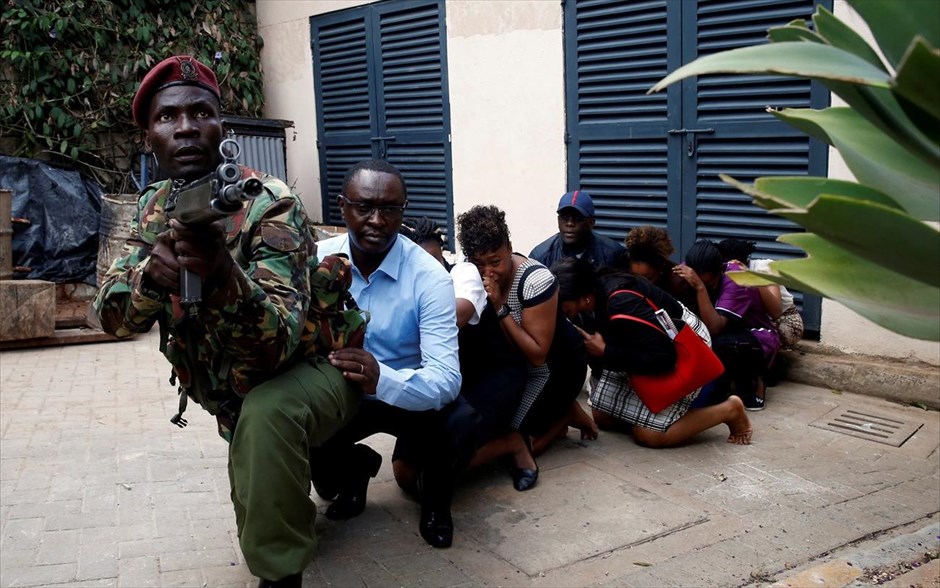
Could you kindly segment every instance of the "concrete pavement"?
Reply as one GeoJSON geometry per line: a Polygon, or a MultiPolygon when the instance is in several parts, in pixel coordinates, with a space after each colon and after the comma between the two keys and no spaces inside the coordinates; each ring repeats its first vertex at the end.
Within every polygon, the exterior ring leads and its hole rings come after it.
{"type": "MultiPolygon", "coordinates": [[[[305,574],[305,586],[731,586],[772,584],[832,563],[863,545],[883,545],[927,527],[924,551],[937,550],[937,535],[929,530],[940,518],[940,414],[851,393],[786,382],[769,390],[767,410],[752,414],[754,445],[743,447],[726,444],[727,430],[714,428],[686,447],[666,450],[642,449],[620,434],[602,434],[596,442],[581,442],[574,431],[540,458],[541,478],[532,492],[516,493],[505,470],[494,466],[464,475],[454,503],[455,541],[451,550],[433,550],[417,534],[418,505],[403,496],[393,481],[389,461],[393,439],[379,434],[367,440],[387,458],[370,488],[368,507],[360,518],[338,523],[319,517],[320,550],[305,574]],[[900,448],[810,425],[822,416],[848,408],[917,428],[900,448]]],[[[255,582],[240,554],[228,492],[225,443],[216,435],[214,420],[193,404],[187,414],[191,426],[180,430],[167,422],[176,409],[176,396],[167,381],[170,369],[157,350],[158,338],[154,332],[130,341],[1,352],[0,362],[0,586],[253,586],[255,582]]],[[[894,552],[895,563],[914,556],[902,550],[894,552]]],[[[327,504],[315,496],[322,513],[327,504]]]]}

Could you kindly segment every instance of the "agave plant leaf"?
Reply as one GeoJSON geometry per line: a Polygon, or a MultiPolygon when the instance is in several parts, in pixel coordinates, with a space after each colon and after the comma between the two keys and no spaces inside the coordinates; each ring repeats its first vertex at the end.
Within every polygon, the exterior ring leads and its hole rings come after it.
{"type": "Polygon", "coordinates": [[[758,283],[749,282],[751,272],[729,272],[729,277],[744,285],[763,285],[767,280],[836,300],[868,319],[894,332],[919,339],[935,341],[940,340],[940,290],[897,273],[888,268],[873,264],[812,233],[782,235],[779,240],[799,247],[807,252],[808,258],[776,261],[771,264],[771,274],[760,274],[758,283]]]}
{"type": "Polygon", "coordinates": [[[929,164],[934,164],[940,160],[940,141],[924,133],[921,126],[911,119],[907,110],[903,108],[898,97],[890,89],[860,85],[831,80],[822,80],[823,84],[840,97],[854,110],[900,144],[929,164]]]}
{"type": "Polygon", "coordinates": [[[813,17],[815,27],[820,37],[824,38],[827,43],[835,47],[845,50],[858,56],[887,73],[887,69],[878,55],[870,45],[857,33],[834,15],[822,5],[817,5],[817,9],[813,17]]]}
{"type": "Polygon", "coordinates": [[[697,75],[717,73],[771,73],[856,83],[887,88],[890,82],[890,75],[859,57],[846,51],[827,45],[809,42],[785,42],[739,48],[702,57],[677,69],[655,84],[648,93],[659,91],[678,80],[697,75]]]}
{"type": "Polygon", "coordinates": [[[891,65],[896,69],[902,61],[912,39],[920,35],[933,47],[940,47],[940,18],[938,18],[938,6],[935,0],[908,0],[904,1],[866,0],[849,0],[850,6],[865,20],[880,48],[891,65]]]}
{"type": "Polygon", "coordinates": [[[726,175],[720,175],[721,179],[753,197],[756,203],[771,210],[777,215],[792,220],[806,229],[873,263],[880,264],[906,276],[940,288],[940,231],[908,215],[891,200],[879,192],[856,183],[820,178],[758,178],[753,185],[740,182],[726,175]],[[909,255],[910,251],[917,251],[918,255],[909,255]]]}
{"type": "Polygon", "coordinates": [[[773,176],[757,178],[753,185],[741,182],[726,174],[719,174],[720,179],[757,199],[761,200],[760,205],[765,208],[774,212],[778,209],[804,209],[809,206],[822,194],[834,194],[865,202],[871,202],[896,210],[903,210],[892,198],[873,188],[854,182],[829,178],[806,176],[773,176]]]}
{"type": "MultiPolygon", "coordinates": [[[[752,287],[759,287],[779,284],[794,288],[796,283],[777,273],[773,268],[774,264],[779,263],[775,261],[770,264],[770,270],[766,272],[758,272],[750,270],[739,270],[725,272],[735,283],[743,286],[752,287]]],[[[803,287],[802,289],[808,291],[819,294],[810,288],[803,287]]]]}
{"type": "Polygon", "coordinates": [[[894,93],[903,99],[902,105],[911,118],[922,122],[928,135],[937,136],[940,132],[940,87],[935,76],[940,70],[940,49],[930,47],[920,36],[911,45],[900,65],[894,81],[894,93]]]}
{"type": "Polygon", "coordinates": [[[940,219],[940,179],[937,172],[937,167],[911,156],[910,152],[882,132],[853,110],[845,107],[835,107],[823,110],[797,109],[771,110],[774,115],[792,126],[837,148],[854,176],[859,181],[889,195],[909,213],[917,219],[935,221],[940,219]]]}
{"type": "Polygon", "coordinates": [[[823,44],[827,44],[826,40],[818,34],[807,27],[805,21],[797,19],[784,26],[772,27],[768,29],[768,37],[770,41],[775,43],[788,42],[813,42],[823,44]]]}
{"type": "Polygon", "coordinates": [[[936,288],[940,287],[940,232],[924,222],[916,220],[903,212],[873,203],[856,201],[842,196],[820,195],[816,201],[804,210],[787,210],[777,211],[778,215],[788,218],[829,241],[870,262],[892,269],[898,273],[936,288]]]}

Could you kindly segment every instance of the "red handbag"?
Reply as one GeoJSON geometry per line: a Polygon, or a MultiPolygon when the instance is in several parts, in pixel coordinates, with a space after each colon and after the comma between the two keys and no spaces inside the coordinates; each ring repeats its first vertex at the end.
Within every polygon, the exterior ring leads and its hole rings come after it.
{"type": "MultiPolygon", "coordinates": [[[[724,367],[719,358],[691,327],[684,324],[673,339],[677,354],[676,368],[670,373],[649,375],[631,374],[629,378],[631,386],[645,406],[653,413],[657,413],[670,406],[697,389],[714,380],[724,372],[724,367]]],[[[611,316],[610,320],[618,319],[635,321],[646,325],[668,336],[665,329],[646,320],[631,315],[619,314],[611,316]]],[[[633,294],[645,300],[655,312],[659,310],[655,304],[641,293],[631,290],[617,290],[611,296],[624,293],[633,294]]]]}

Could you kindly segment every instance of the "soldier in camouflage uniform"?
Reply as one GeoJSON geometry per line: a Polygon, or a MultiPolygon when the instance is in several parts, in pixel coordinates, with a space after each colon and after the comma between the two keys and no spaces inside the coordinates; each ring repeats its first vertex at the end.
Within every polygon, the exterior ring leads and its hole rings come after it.
{"type": "MultiPolygon", "coordinates": [[[[340,372],[315,352],[318,325],[306,318],[311,304],[310,274],[317,266],[314,241],[302,203],[281,180],[242,167],[243,177],[261,177],[265,190],[235,214],[201,227],[188,227],[164,215],[169,200],[175,196],[174,187],[213,172],[221,160],[218,150],[222,139],[218,84],[211,70],[190,56],[176,56],[159,63],[144,79],[134,99],[134,116],[167,179],[149,186],[142,192],[125,250],[108,271],[94,304],[104,330],[120,337],[148,331],[157,322],[161,331],[161,349],[171,364],[181,395],[181,413],[187,395],[218,419],[219,433],[229,444],[229,473],[241,547],[250,570],[262,579],[260,586],[301,586],[301,572],[312,558],[316,543],[314,527],[316,507],[309,497],[310,480],[309,449],[322,443],[352,418],[359,404],[361,391],[347,383],[340,372]],[[202,301],[194,314],[186,312],[179,303],[180,267],[196,273],[203,279],[202,301]]],[[[173,418],[176,425],[186,425],[180,414],[173,418]]]]}

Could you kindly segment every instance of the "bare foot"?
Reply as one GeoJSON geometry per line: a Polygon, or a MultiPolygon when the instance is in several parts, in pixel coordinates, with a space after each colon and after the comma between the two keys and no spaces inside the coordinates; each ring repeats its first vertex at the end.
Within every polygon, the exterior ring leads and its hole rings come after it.
{"type": "Polygon", "coordinates": [[[729,428],[730,434],[727,440],[730,443],[740,445],[746,445],[751,443],[752,433],[752,428],[743,404],[740,398],[736,396],[730,396],[726,401],[733,413],[732,417],[726,422],[729,428]]]}
{"type": "Polygon", "coordinates": [[[570,421],[570,425],[580,430],[582,440],[596,440],[599,433],[599,428],[590,416],[585,412],[576,400],[572,405],[568,412],[570,421]]]}

